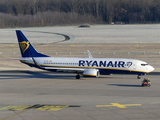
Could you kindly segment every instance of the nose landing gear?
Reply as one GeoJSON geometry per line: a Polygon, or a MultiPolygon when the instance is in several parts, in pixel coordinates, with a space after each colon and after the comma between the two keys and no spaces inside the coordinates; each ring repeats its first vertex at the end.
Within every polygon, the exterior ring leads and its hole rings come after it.
{"type": "Polygon", "coordinates": [[[144,73],[140,74],[138,74],[137,79],[141,79],[141,76],[147,75],[144,73]]]}
{"type": "Polygon", "coordinates": [[[138,74],[137,79],[141,79],[141,76],[139,75],[138,74]]]}

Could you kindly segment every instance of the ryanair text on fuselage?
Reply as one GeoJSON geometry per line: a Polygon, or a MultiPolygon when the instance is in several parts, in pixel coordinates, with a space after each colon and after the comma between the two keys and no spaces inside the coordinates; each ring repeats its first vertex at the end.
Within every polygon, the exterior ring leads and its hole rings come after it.
{"type": "Polygon", "coordinates": [[[132,64],[132,62],[117,61],[95,61],[89,60],[91,61],[85,60],[79,60],[79,66],[95,67],[123,67],[121,68],[126,67],[130,67],[132,64]]]}

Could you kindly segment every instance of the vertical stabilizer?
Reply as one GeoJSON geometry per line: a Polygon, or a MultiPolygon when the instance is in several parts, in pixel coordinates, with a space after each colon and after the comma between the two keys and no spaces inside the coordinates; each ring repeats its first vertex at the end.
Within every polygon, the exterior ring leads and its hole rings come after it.
{"type": "Polygon", "coordinates": [[[36,51],[36,50],[29,41],[20,30],[16,30],[17,38],[19,43],[19,47],[21,52],[22,57],[47,57],[49,56],[40,53],[36,51]]]}

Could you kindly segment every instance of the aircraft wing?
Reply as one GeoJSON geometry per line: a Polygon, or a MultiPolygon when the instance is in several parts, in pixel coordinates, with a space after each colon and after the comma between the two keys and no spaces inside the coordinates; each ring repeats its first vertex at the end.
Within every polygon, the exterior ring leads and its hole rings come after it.
{"type": "Polygon", "coordinates": [[[89,50],[87,50],[88,56],[89,58],[93,58],[93,57],[89,50]]]}
{"type": "Polygon", "coordinates": [[[66,71],[71,72],[82,72],[86,70],[82,68],[67,68],[53,67],[41,67],[45,69],[52,70],[52,69],[55,70],[56,69],[57,71],[61,71],[68,72],[66,71]]]}
{"type": "Polygon", "coordinates": [[[83,68],[69,68],[55,67],[44,67],[38,64],[36,60],[32,57],[32,59],[34,63],[37,67],[42,68],[48,70],[57,70],[58,73],[58,71],[67,72],[82,72],[86,70],[83,68]]]}

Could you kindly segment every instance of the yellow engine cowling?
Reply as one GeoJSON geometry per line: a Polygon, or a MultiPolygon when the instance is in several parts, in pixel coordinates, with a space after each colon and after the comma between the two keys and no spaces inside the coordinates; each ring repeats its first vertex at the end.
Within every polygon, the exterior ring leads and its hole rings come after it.
{"type": "Polygon", "coordinates": [[[100,75],[99,70],[95,69],[88,69],[84,71],[83,74],[84,77],[99,77],[100,75]]]}

